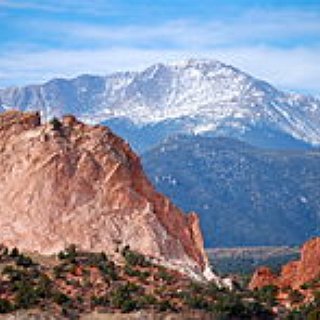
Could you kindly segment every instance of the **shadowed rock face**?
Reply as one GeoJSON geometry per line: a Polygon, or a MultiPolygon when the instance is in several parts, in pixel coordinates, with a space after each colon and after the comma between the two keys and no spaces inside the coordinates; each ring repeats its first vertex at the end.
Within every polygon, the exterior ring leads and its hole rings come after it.
{"type": "Polygon", "coordinates": [[[290,287],[294,289],[298,289],[302,285],[320,276],[320,238],[318,237],[310,240],[304,244],[301,250],[301,256],[300,260],[291,262],[283,266],[281,272],[279,276],[274,275],[269,269],[264,267],[257,270],[253,276],[249,285],[250,289],[260,288],[267,285],[275,285],[282,288],[290,287]]]}
{"type": "Polygon", "coordinates": [[[133,249],[176,267],[201,273],[207,267],[207,258],[204,252],[202,236],[197,215],[193,213],[186,216],[164,196],[156,192],[143,173],[139,159],[122,139],[116,136],[107,128],[100,126],[89,126],[77,121],[73,116],[67,116],[62,119],[62,128],[56,129],[50,124],[41,124],[39,114],[13,111],[0,114],[0,241],[9,246],[16,246],[24,250],[49,254],[59,251],[72,242],[85,250],[113,252],[120,246],[128,245],[133,249]]]}

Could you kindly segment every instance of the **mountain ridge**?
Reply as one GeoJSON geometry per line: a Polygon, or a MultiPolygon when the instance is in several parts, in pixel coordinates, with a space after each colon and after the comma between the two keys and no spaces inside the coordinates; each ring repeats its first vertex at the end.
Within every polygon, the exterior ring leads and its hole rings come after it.
{"type": "MultiPolygon", "coordinates": [[[[4,89],[0,90],[0,105],[4,109],[17,107],[22,110],[40,110],[46,118],[71,113],[88,122],[112,124],[113,119],[119,119],[130,122],[137,135],[141,128],[157,126],[157,131],[163,122],[172,124],[162,129],[165,137],[175,133],[182,133],[219,136],[224,135],[238,138],[262,146],[264,141],[272,132],[276,132],[276,141],[283,138],[277,132],[286,135],[297,141],[311,145],[320,145],[320,101],[313,97],[282,92],[266,82],[255,78],[234,67],[218,61],[192,59],[180,62],[164,64],[160,63],[151,66],[140,72],[120,72],[104,76],[83,75],[70,80],[55,79],[41,85],[4,89]]],[[[124,137],[135,146],[135,136],[129,135],[124,137]]],[[[161,142],[156,139],[155,144],[161,142]]]]}

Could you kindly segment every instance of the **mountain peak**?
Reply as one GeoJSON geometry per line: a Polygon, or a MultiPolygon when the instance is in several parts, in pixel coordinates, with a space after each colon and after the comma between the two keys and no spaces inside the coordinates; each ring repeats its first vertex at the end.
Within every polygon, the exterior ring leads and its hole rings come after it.
{"type": "Polygon", "coordinates": [[[211,59],[201,58],[195,59],[197,58],[189,58],[191,59],[186,59],[177,61],[169,62],[168,65],[170,66],[183,68],[190,67],[200,68],[203,67],[207,67],[218,66],[216,67],[227,66],[221,62],[217,60],[211,59]]]}
{"type": "Polygon", "coordinates": [[[47,117],[69,113],[75,114],[82,119],[89,122],[98,122],[107,121],[117,118],[128,120],[139,127],[171,122],[174,122],[172,131],[176,133],[190,133],[244,137],[248,134],[260,134],[261,130],[269,132],[279,132],[309,144],[320,145],[320,101],[314,98],[284,93],[265,82],[257,79],[233,67],[216,60],[204,59],[188,59],[175,62],[155,64],[140,72],[128,73],[117,73],[104,77],[84,77],[71,80],[52,82],[37,86],[29,86],[19,89],[11,88],[0,91],[0,109],[20,108],[22,110],[41,110],[47,117]]]}

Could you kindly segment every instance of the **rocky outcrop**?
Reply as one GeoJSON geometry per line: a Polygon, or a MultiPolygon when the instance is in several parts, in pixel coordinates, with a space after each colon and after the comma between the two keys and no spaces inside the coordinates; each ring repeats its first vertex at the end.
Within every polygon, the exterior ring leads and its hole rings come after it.
{"type": "Polygon", "coordinates": [[[179,269],[199,274],[205,270],[208,262],[203,247],[203,240],[196,214],[185,215],[164,196],[155,190],[144,174],[139,159],[126,142],[115,135],[106,127],[85,125],[72,116],[66,116],[61,121],[61,125],[54,123],[41,125],[39,113],[23,113],[16,111],[0,114],[0,242],[12,247],[16,246],[24,250],[49,254],[57,252],[72,243],[84,250],[105,251],[111,254],[126,244],[133,249],[179,269]]]}
{"type": "Polygon", "coordinates": [[[260,288],[267,285],[275,285],[281,288],[285,288],[290,287],[293,289],[298,289],[304,284],[315,279],[320,276],[320,238],[313,238],[304,244],[301,250],[301,256],[300,260],[291,262],[283,266],[281,272],[279,276],[273,274],[270,269],[264,267],[258,269],[253,276],[249,285],[250,289],[260,288]]]}
{"type": "Polygon", "coordinates": [[[276,277],[268,267],[259,267],[255,272],[250,282],[249,287],[251,289],[261,288],[268,285],[274,285],[276,282],[276,277]]]}

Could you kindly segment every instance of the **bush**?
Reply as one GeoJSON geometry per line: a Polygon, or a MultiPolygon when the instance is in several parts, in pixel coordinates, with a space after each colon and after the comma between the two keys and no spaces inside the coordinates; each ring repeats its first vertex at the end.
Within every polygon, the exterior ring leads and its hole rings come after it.
{"type": "Polygon", "coordinates": [[[59,279],[60,277],[60,279],[64,277],[64,271],[65,273],[64,266],[62,265],[57,265],[55,266],[54,266],[53,270],[53,274],[56,279],[59,279]]]}
{"type": "Polygon", "coordinates": [[[277,304],[277,300],[276,297],[278,293],[278,287],[273,285],[268,285],[256,291],[255,292],[255,297],[257,298],[259,302],[267,304],[267,306],[271,307],[277,304]]]}
{"type": "Polygon", "coordinates": [[[135,266],[147,267],[151,266],[151,263],[148,261],[146,259],[143,255],[134,251],[130,250],[129,246],[127,246],[122,250],[122,254],[125,259],[125,260],[128,265],[135,266]]]}
{"type": "Polygon", "coordinates": [[[12,306],[11,302],[5,299],[0,299],[0,314],[8,313],[12,311],[13,310],[13,306],[12,306]]]}
{"type": "Polygon", "coordinates": [[[144,295],[140,295],[137,300],[137,305],[139,308],[143,308],[152,306],[156,304],[157,304],[157,300],[155,296],[150,294],[146,294],[144,295]]]}
{"type": "Polygon", "coordinates": [[[206,295],[210,296],[211,297],[215,297],[224,290],[223,288],[219,288],[216,284],[217,283],[211,282],[206,286],[205,291],[206,295]]]}
{"type": "Polygon", "coordinates": [[[170,283],[174,280],[174,277],[163,268],[160,268],[160,269],[156,276],[160,279],[164,280],[165,282],[170,283]]]}
{"type": "Polygon", "coordinates": [[[291,290],[289,293],[289,298],[291,302],[292,303],[296,304],[297,303],[301,303],[304,299],[304,295],[299,292],[301,291],[295,290],[291,290]]]}
{"type": "Polygon", "coordinates": [[[72,244],[70,244],[65,250],[58,253],[58,258],[61,260],[67,260],[71,262],[75,262],[75,260],[77,256],[77,252],[76,245],[72,244]]]}
{"type": "Polygon", "coordinates": [[[22,266],[23,267],[28,268],[34,265],[34,264],[31,258],[23,255],[21,254],[20,253],[17,257],[16,263],[18,266],[22,266]]]}
{"type": "Polygon", "coordinates": [[[15,282],[17,282],[21,281],[27,277],[27,273],[23,270],[20,270],[11,266],[12,265],[9,265],[5,266],[2,272],[2,274],[8,276],[8,277],[10,280],[12,286],[15,282]]]}
{"type": "Polygon", "coordinates": [[[131,308],[137,308],[137,302],[133,299],[133,295],[138,295],[138,292],[142,290],[141,289],[140,287],[132,283],[127,283],[121,285],[117,288],[111,292],[111,303],[113,307],[121,309],[124,312],[128,312],[134,310],[131,308]]]}
{"type": "Polygon", "coordinates": [[[51,119],[49,123],[52,125],[54,131],[60,131],[61,127],[62,129],[62,124],[58,118],[55,117],[51,119]]]}
{"type": "Polygon", "coordinates": [[[87,255],[87,259],[86,264],[91,266],[98,267],[100,267],[98,266],[105,263],[109,260],[108,259],[105,253],[103,252],[99,253],[88,253],[87,255]]]}
{"type": "Polygon", "coordinates": [[[51,298],[52,292],[52,282],[48,276],[44,274],[41,274],[40,278],[37,284],[36,289],[38,296],[44,299],[47,298],[51,298]]]}
{"type": "Polygon", "coordinates": [[[244,305],[239,297],[233,294],[229,295],[220,296],[217,301],[213,306],[213,312],[215,316],[219,319],[231,319],[235,317],[237,317],[240,319],[247,319],[246,311],[244,305]]]}
{"type": "Polygon", "coordinates": [[[307,320],[319,320],[320,318],[320,311],[319,309],[315,309],[315,310],[310,311],[307,316],[307,320]]]}
{"type": "Polygon", "coordinates": [[[124,271],[128,276],[133,277],[139,278],[140,281],[144,281],[145,280],[150,276],[150,272],[144,271],[146,272],[142,272],[138,270],[133,269],[130,265],[125,265],[124,271]]]}
{"type": "Polygon", "coordinates": [[[69,302],[70,300],[70,298],[65,294],[59,291],[57,291],[53,294],[52,298],[55,303],[59,305],[63,305],[69,302]]]}
{"type": "Polygon", "coordinates": [[[158,304],[158,308],[160,312],[171,311],[175,312],[176,310],[176,308],[171,304],[169,300],[161,300],[158,304]]]}
{"type": "Polygon", "coordinates": [[[126,313],[131,312],[137,309],[137,302],[131,299],[128,299],[124,301],[123,302],[120,307],[121,308],[121,312],[122,312],[126,313]]]}
{"type": "Polygon", "coordinates": [[[94,306],[109,306],[110,304],[110,302],[107,296],[103,295],[105,296],[92,296],[91,301],[94,306]]]}
{"type": "Polygon", "coordinates": [[[10,255],[10,257],[15,258],[19,256],[19,250],[15,247],[14,247],[11,252],[10,255]]]}
{"type": "Polygon", "coordinates": [[[18,308],[22,308],[26,309],[31,307],[35,305],[39,300],[40,298],[36,289],[29,284],[24,282],[22,282],[19,289],[17,290],[15,298],[15,303],[18,308]]]}
{"type": "Polygon", "coordinates": [[[110,280],[116,281],[118,278],[117,270],[115,265],[114,262],[110,261],[105,261],[107,262],[100,263],[98,267],[101,272],[106,276],[110,278],[112,279],[110,280]]]}
{"type": "Polygon", "coordinates": [[[201,295],[196,295],[190,294],[185,297],[185,301],[188,306],[193,309],[198,309],[203,310],[208,309],[209,305],[205,298],[201,295]]]}

